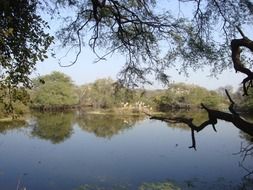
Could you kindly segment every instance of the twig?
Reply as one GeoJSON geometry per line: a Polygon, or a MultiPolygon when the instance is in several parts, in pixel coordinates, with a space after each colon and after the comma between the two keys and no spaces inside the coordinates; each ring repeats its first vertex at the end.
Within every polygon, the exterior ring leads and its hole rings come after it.
{"type": "Polygon", "coordinates": [[[226,88],[225,90],[226,94],[230,102],[231,103],[229,107],[229,111],[233,114],[239,116],[239,115],[234,109],[235,102],[233,101],[228,92],[226,88]]]}
{"type": "Polygon", "coordinates": [[[238,25],[237,27],[236,25],[236,28],[243,38],[247,38],[243,32],[238,25]]]}

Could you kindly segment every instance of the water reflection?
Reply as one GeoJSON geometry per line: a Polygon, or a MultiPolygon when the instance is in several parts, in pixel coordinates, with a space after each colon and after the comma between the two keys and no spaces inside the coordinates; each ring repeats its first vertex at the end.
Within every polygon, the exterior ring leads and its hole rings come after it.
{"type": "Polygon", "coordinates": [[[236,153],[233,154],[235,155],[239,155],[241,158],[240,162],[239,160],[239,165],[242,169],[246,171],[246,173],[243,178],[247,180],[249,180],[250,179],[253,183],[253,161],[252,163],[253,157],[253,146],[252,137],[249,137],[248,134],[243,134],[243,132],[240,132],[240,137],[243,138],[243,136],[246,140],[246,142],[241,142],[240,150],[236,153]]]}
{"type": "Polygon", "coordinates": [[[0,133],[5,133],[12,130],[16,129],[20,129],[26,127],[27,127],[27,123],[25,121],[21,120],[16,120],[12,121],[0,122],[0,133]]]}
{"type": "Polygon", "coordinates": [[[139,190],[180,190],[182,189],[174,184],[172,183],[174,182],[167,181],[169,182],[165,182],[149,183],[145,183],[141,185],[138,189],[139,190]]]}
{"type": "MultiPolygon", "coordinates": [[[[205,189],[220,190],[226,189],[227,190],[252,190],[253,188],[253,180],[251,179],[245,179],[239,184],[234,186],[232,182],[225,179],[221,177],[215,179],[211,184],[210,181],[201,181],[200,179],[196,178],[195,178],[181,182],[177,182],[169,180],[164,181],[160,182],[145,182],[133,189],[140,190],[201,190],[205,189]]],[[[130,190],[134,188],[129,184],[122,185],[116,184],[112,185],[109,187],[100,186],[100,185],[85,184],[73,189],[76,190],[130,190]]]]}
{"type": "Polygon", "coordinates": [[[251,136],[253,136],[253,123],[251,123],[247,121],[240,117],[240,115],[236,113],[233,109],[233,103],[234,105],[233,101],[231,105],[229,108],[230,113],[221,111],[213,110],[206,107],[202,104],[202,108],[205,109],[208,114],[208,119],[203,121],[199,124],[198,123],[194,117],[195,117],[196,117],[196,113],[194,113],[193,117],[190,117],[191,114],[187,114],[187,116],[183,115],[178,116],[178,114],[172,114],[172,116],[168,115],[167,116],[161,115],[156,115],[150,116],[150,119],[156,120],[165,121],[171,124],[175,123],[178,124],[182,123],[187,125],[191,130],[192,145],[188,148],[192,148],[196,150],[196,145],[195,132],[199,132],[206,128],[208,126],[212,126],[213,130],[217,133],[216,126],[218,120],[230,122],[236,127],[242,131],[250,135],[251,136]]]}
{"type": "Polygon", "coordinates": [[[91,133],[94,133],[97,137],[110,138],[115,135],[120,133],[122,131],[130,128],[138,121],[140,121],[144,119],[143,117],[139,116],[128,116],[116,115],[112,115],[86,114],[82,114],[77,118],[77,122],[80,128],[91,133]]]}
{"type": "MultiPolygon", "coordinates": [[[[195,125],[199,125],[200,124],[204,121],[207,120],[208,116],[207,112],[197,109],[195,110],[179,110],[171,112],[166,113],[165,117],[170,118],[174,118],[178,117],[185,118],[192,118],[195,125]]],[[[170,127],[175,128],[179,128],[183,130],[187,130],[189,131],[191,130],[189,126],[183,123],[174,122],[176,123],[171,122],[167,124],[170,127]]]]}
{"type": "MultiPolygon", "coordinates": [[[[218,122],[217,127],[218,133],[214,133],[210,127],[195,135],[199,144],[197,152],[187,148],[190,142],[189,127],[168,124],[160,121],[144,120],[140,117],[126,117],[111,115],[97,115],[66,113],[55,114],[51,113],[38,114],[34,115],[35,123],[24,128],[25,134],[13,127],[1,127],[0,152],[0,189],[16,189],[17,179],[22,176],[21,185],[27,189],[46,190],[130,190],[134,189],[138,190],[189,189],[235,189],[253,189],[252,177],[242,178],[248,173],[243,168],[237,166],[241,159],[240,155],[231,155],[239,151],[240,143],[251,144],[247,137],[228,122],[218,122]],[[30,138],[31,134],[35,138],[30,138]]],[[[205,114],[188,112],[176,112],[173,116],[194,114],[195,118],[194,122],[205,120],[205,114]]],[[[247,157],[243,167],[252,168],[252,157],[247,157]]]]}
{"type": "MultiPolygon", "coordinates": [[[[110,138],[115,135],[120,133],[122,131],[131,128],[136,122],[144,119],[144,117],[138,116],[129,116],[113,115],[95,114],[91,114],[81,113],[77,114],[73,112],[61,113],[43,113],[37,112],[33,114],[34,120],[32,127],[31,135],[42,139],[49,140],[53,143],[60,143],[64,141],[69,138],[73,132],[73,126],[76,122],[80,128],[87,132],[94,133],[97,137],[110,138]]],[[[2,130],[11,128],[11,127],[5,126],[2,130]]],[[[15,126],[21,127],[21,125],[12,125],[15,126]]]]}
{"type": "Polygon", "coordinates": [[[240,131],[239,134],[240,138],[245,139],[248,143],[252,143],[253,145],[253,137],[248,134],[243,132],[244,131],[240,131]]]}
{"type": "Polygon", "coordinates": [[[75,114],[71,112],[67,112],[69,113],[36,113],[34,114],[35,120],[36,121],[33,127],[31,134],[33,136],[38,137],[42,139],[49,140],[53,143],[60,143],[62,142],[71,136],[73,130],[73,126],[72,126],[74,122],[75,114]]]}

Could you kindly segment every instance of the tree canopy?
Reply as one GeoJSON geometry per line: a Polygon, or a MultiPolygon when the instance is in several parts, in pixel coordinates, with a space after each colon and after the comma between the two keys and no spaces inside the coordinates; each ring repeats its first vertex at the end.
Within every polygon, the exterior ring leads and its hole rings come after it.
{"type": "Polygon", "coordinates": [[[111,108],[117,106],[121,106],[119,105],[123,102],[131,102],[137,101],[134,96],[138,93],[137,92],[131,89],[121,87],[120,88],[118,83],[109,78],[105,79],[98,79],[92,83],[87,84],[83,85],[79,88],[79,103],[81,106],[84,105],[88,105],[97,108],[111,108]]]}
{"type": "Polygon", "coordinates": [[[52,73],[51,74],[40,77],[33,80],[33,84],[34,86],[31,95],[31,99],[33,103],[34,106],[53,106],[66,105],[70,105],[77,104],[78,99],[77,98],[75,91],[75,87],[70,77],[62,73],[56,71],[52,73]]]}
{"type": "Polygon", "coordinates": [[[166,72],[169,68],[179,65],[180,72],[187,72],[187,68],[197,69],[206,66],[211,66],[213,73],[219,73],[225,68],[234,66],[235,70],[246,74],[243,88],[246,95],[248,86],[252,79],[253,74],[246,63],[252,64],[244,58],[251,58],[248,53],[241,57],[241,46],[252,52],[252,41],[247,37],[249,29],[252,25],[253,4],[251,0],[229,0],[225,1],[209,0],[177,0],[179,11],[175,11],[175,2],[167,3],[157,0],[125,0],[121,1],[113,0],[52,0],[48,1],[40,0],[18,0],[5,1],[1,0],[0,4],[1,24],[0,38],[1,48],[1,65],[3,69],[1,85],[7,79],[12,85],[20,83],[29,86],[29,75],[35,68],[35,64],[47,57],[46,53],[53,39],[47,32],[48,25],[41,17],[42,12],[51,14],[52,17],[62,18],[63,22],[56,35],[64,47],[77,48],[78,51],[73,61],[75,63],[82,50],[84,44],[89,44],[100,61],[113,53],[125,54],[126,60],[119,75],[120,81],[126,84],[135,86],[141,82],[152,82],[147,79],[147,75],[155,74],[156,78],[166,83],[169,78],[166,72]],[[183,7],[191,7],[191,9],[183,7]]]}
{"type": "Polygon", "coordinates": [[[209,91],[205,88],[194,85],[187,85],[183,83],[178,83],[176,84],[170,85],[170,87],[163,93],[162,94],[155,97],[154,100],[156,103],[157,109],[161,111],[168,111],[174,108],[190,108],[199,107],[201,103],[203,103],[208,106],[214,108],[223,107],[226,103],[224,98],[215,91],[209,91]]]}
{"type": "Polygon", "coordinates": [[[47,28],[49,28],[48,24],[44,21],[38,13],[37,10],[39,2],[32,0],[8,0],[10,1],[1,0],[0,3],[0,60],[1,72],[0,77],[1,85],[10,86],[18,86],[22,85],[28,88],[31,84],[30,75],[35,68],[38,61],[43,61],[47,56],[47,52],[50,44],[52,43],[53,37],[49,35],[46,31],[47,28]]]}
{"type": "Polygon", "coordinates": [[[193,11],[189,14],[190,10],[186,8],[179,11],[180,14],[175,14],[175,9],[170,11],[169,4],[165,4],[163,11],[156,6],[165,2],[160,1],[150,0],[146,1],[140,0],[128,0],[124,1],[108,0],[74,1],[62,0],[60,1],[52,1],[53,10],[57,10],[61,13],[62,9],[69,9],[74,10],[74,14],[68,15],[64,18],[64,26],[58,31],[57,35],[64,46],[78,47],[78,52],[74,63],[81,52],[83,44],[88,43],[98,57],[98,60],[105,59],[107,56],[116,52],[125,55],[126,61],[119,75],[120,80],[127,84],[137,85],[140,82],[151,82],[145,77],[151,73],[155,74],[156,78],[164,82],[168,82],[167,69],[174,67],[179,64],[180,71],[187,72],[187,68],[197,69],[207,66],[211,66],[213,73],[218,73],[228,67],[234,66],[235,70],[248,75],[243,82],[245,86],[244,91],[247,95],[246,85],[251,81],[252,73],[244,64],[240,58],[240,50],[242,46],[247,48],[252,52],[252,41],[242,32],[252,26],[252,9],[253,5],[250,0],[229,0],[225,1],[209,0],[178,0],[179,4],[192,7],[193,11]]]}

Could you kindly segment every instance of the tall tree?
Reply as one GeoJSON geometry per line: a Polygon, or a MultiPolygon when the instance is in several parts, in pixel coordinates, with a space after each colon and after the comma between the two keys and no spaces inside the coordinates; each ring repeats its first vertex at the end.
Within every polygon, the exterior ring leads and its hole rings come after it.
{"type": "Polygon", "coordinates": [[[33,82],[34,86],[32,90],[31,97],[34,106],[47,106],[51,107],[56,106],[70,105],[77,104],[77,96],[75,93],[75,87],[70,77],[62,73],[58,72],[55,71],[48,75],[43,76],[35,79],[34,80],[33,82]]]}
{"type": "Polygon", "coordinates": [[[6,92],[4,97],[0,97],[0,101],[5,103],[5,110],[13,115],[15,111],[13,102],[19,101],[15,98],[17,89],[21,87],[31,87],[30,73],[35,70],[37,61],[43,61],[47,56],[47,51],[54,38],[44,31],[50,26],[41,18],[37,11],[37,7],[39,3],[35,0],[0,0],[0,67],[1,71],[0,76],[0,89],[6,92]],[[6,99],[8,99],[8,103],[6,103],[6,99]]]}
{"type": "Polygon", "coordinates": [[[44,31],[49,28],[48,24],[41,18],[37,11],[38,2],[35,0],[8,0],[10,1],[1,0],[0,3],[0,60],[1,70],[0,79],[1,85],[12,86],[22,85],[28,87],[31,83],[29,76],[34,69],[37,62],[42,61],[47,57],[47,51],[54,38],[44,31]]]}

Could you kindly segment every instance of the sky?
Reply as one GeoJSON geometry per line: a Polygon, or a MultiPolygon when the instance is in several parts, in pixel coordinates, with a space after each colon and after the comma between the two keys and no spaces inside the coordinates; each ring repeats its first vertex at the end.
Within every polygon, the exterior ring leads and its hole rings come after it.
{"type": "MultiPolygon", "coordinates": [[[[40,76],[51,73],[53,71],[59,71],[64,73],[70,76],[75,84],[79,85],[93,82],[97,79],[109,77],[116,80],[117,76],[123,65],[125,61],[125,57],[117,54],[113,55],[112,57],[108,57],[106,61],[102,61],[95,63],[96,57],[88,46],[83,48],[80,56],[77,62],[73,65],[69,67],[61,67],[58,62],[59,57],[60,58],[64,56],[67,50],[53,45],[56,54],[56,58],[50,58],[46,59],[43,63],[38,63],[36,71],[33,73],[32,77],[40,76]]],[[[189,78],[183,75],[179,75],[175,69],[172,69],[167,71],[171,78],[171,82],[183,82],[189,84],[193,84],[201,86],[212,90],[229,85],[233,86],[236,91],[244,77],[242,74],[237,73],[233,70],[228,70],[217,76],[217,78],[209,77],[210,73],[208,69],[200,70],[196,72],[189,72],[189,78]]],[[[70,52],[67,57],[61,59],[61,64],[66,65],[70,64],[75,58],[75,52],[70,52]]],[[[60,25],[55,20],[51,20],[45,16],[44,19],[48,21],[52,29],[50,32],[54,33],[57,29],[56,25],[60,25]]],[[[154,89],[163,88],[164,86],[158,82],[154,82],[154,85],[145,86],[145,88],[154,89]]],[[[178,9],[178,5],[173,4],[176,8],[174,9],[178,9]]],[[[188,7],[185,12],[190,11],[188,7]]]]}
{"type": "MultiPolygon", "coordinates": [[[[117,79],[117,75],[121,69],[124,63],[125,59],[123,56],[117,55],[111,57],[105,61],[102,61],[95,63],[96,58],[92,51],[88,47],[83,49],[83,51],[78,60],[75,64],[69,67],[61,67],[58,62],[58,58],[50,58],[41,63],[37,64],[37,69],[33,75],[34,77],[49,74],[53,71],[59,71],[65,73],[71,77],[75,84],[80,85],[93,82],[97,79],[105,78],[109,77],[116,80],[117,79]]],[[[216,77],[209,77],[210,73],[208,69],[200,70],[195,72],[191,71],[189,73],[189,77],[184,76],[179,74],[176,70],[172,68],[171,70],[168,70],[168,73],[171,77],[170,82],[183,82],[189,84],[193,84],[201,86],[212,90],[229,85],[233,86],[235,90],[239,87],[244,75],[237,73],[233,70],[229,70],[225,71],[221,74],[216,77]]],[[[153,89],[157,89],[164,88],[164,86],[158,82],[154,82],[154,84],[152,85],[145,86],[145,88],[153,89]]],[[[64,58],[61,62],[66,65],[70,64],[70,61],[64,58]]],[[[74,58],[74,54],[69,56],[70,58],[74,58]]],[[[59,52],[57,56],[61,57],[59,52]]]]}

